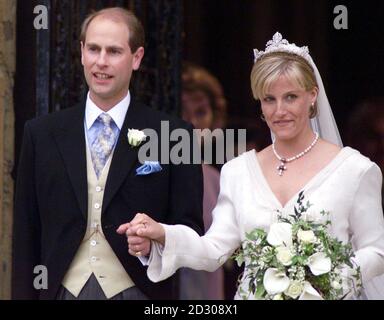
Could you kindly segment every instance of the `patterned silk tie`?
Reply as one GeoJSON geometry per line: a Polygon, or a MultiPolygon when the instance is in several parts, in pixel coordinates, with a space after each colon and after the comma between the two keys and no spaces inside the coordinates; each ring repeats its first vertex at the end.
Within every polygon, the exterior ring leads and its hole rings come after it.
{"type": "Polygon", "coordinates": [[[97,134],[95,139],[91,145],[91,156],[94,168],[97,177],[98,179],[113,149],[117,136],[116,130],[115,132],[112,126],[115,124],[111,116],[105,113],[103,113],[95,120],[98,121],[97,134]]]}

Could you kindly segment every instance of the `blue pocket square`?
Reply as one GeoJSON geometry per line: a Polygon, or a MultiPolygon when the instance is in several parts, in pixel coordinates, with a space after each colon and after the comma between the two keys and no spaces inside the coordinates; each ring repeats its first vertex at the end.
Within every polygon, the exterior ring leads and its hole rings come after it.
{"type": "Polygon", "coordinates": [[[136,175],[147,175],[152,173],[161,171],[162,169],[162,168],[158,161],[145,161],[144,164],[136,169],[136,175]]]}

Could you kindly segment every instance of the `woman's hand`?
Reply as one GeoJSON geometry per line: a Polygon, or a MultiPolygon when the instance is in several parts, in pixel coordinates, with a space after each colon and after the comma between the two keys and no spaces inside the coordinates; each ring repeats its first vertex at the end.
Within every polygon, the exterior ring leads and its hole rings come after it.
{"type": "Polygon", "coordinates": [[[143,213],[138,213],[131,222],[124,224],[120,225],[117,231],[120,234],[126,234],[128,241],[129,253],[134,256],[143,255],[148,255],[150,248],[147,247],[148,239],[154,240],[164,245],[165,241],[165,232],[162,226],[147,215],[143,213]],[[144,248],[142,248],[144,244],[144,248]]]}
{"type": "Polygon", "coordinates": [[[142,213],[138,213],[135,217],[130,223],[130,227],[128,230],[128,235],[132,234],[136,234],[137,236],[144,237],[154,240],[164,245],[165,241],[165,231],[162,225],[157,222],[147,215],[142,213]]]}
{"type": "Polygon", "coordinates": [[[132,255],[137,257],[144,256],[149,256],[151,248],[151,243],[150,239],[142,237],[137,236],[137,235],[132,233],[131,231],[129,234],[128,230],[131,226],[130,222],[124,224],[120,225],[116,232],[122,235],[125,234],[127,238],[128,248],[128,252],[132,255]]]}

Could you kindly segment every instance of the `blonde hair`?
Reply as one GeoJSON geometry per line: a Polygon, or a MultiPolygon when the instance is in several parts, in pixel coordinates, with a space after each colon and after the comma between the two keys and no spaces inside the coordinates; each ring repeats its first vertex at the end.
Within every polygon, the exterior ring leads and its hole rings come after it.
{"type": "Polygon", "coordinates": [[[80,40],[85,43],[87,29],[92,20],[97,17],[102,16],[113,21],[118,22],[122,22],[126,24],[128,28],[129,32],[129,37],[128,42],[132,53],[136,52],[139,47],[143,47],[145,42],[145,35],[143,27],[139,19],[135,16],[133,12],[120,7],[114,7],[112,8],[107,8],[94,12],[87,16],[83,22],[81,27],[80,40]]]}
{"type": "Polygon", "coordinates": [[[266,54],[256,61],[252,69],[251,76],[251,86],[253,95],[256,100],[260,100],[265,96],[268,89],[273,82],[283,75],[300,86],[304,90],[309,91],[318,87],[313,68],[304,58],[294,54],[283,52],[274,52],[272,53],[266,54]]]}

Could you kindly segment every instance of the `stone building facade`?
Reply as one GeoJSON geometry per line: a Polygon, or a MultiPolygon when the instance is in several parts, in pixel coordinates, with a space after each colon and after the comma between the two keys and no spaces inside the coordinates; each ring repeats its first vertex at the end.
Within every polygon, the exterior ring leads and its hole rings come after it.
{"type": "Polygon", "coordinates": [[[14,125],[13,92],[15,65],[15,45],[16,41],[15,37],[16,17],[16,0],[9,0],[5,1],[0,1],[0,300],[10,298],[11,262],[12,217],[13,205],[13,192],[14,188],[13,181],[11,174],[14,162],[14,125]]]}

